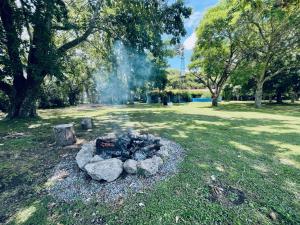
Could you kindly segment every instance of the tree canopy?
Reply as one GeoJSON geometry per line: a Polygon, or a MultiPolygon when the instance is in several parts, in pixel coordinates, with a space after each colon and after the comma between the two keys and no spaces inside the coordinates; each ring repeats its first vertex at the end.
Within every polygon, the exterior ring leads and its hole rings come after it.
{"type": "Polygon", "coordinates": [[[142,54],[151,54],[158,62],[163,60],[164,56],[162,36],[164,34],[171,36],[171,43],[176,44],[185,33],[183,19],[189,17],[191,9],[185,6],[183,1],[179,0],[172,3],[165,1],[154,0],[146,1],[131,0],[103,1],[71,1],[53,0],[41,1],[23,0],[19,1],[3,0],[0,4],[0,27],[2,31],[0,37],[0,44],[3,49],[0,53],[0,89],[8,96],[10,103],[8,116],[12,118],[34,116],[36,115],[36,101],[40,95],[42,85],[46,76],[53,76],[60,78],[64,76],[64,62],[70,59],[70,54],[75,54],[79,52],[72,49],[81,47],[81,52],[90,53],[94,50],[88,50],[82,46],[94,47],[101,56],[96,56],[106,62],[113,62],[110,58],[114,43],[118,40],[135,51],[142,54]],[[90,45],[85,45],[88,41],[90,45]]]}

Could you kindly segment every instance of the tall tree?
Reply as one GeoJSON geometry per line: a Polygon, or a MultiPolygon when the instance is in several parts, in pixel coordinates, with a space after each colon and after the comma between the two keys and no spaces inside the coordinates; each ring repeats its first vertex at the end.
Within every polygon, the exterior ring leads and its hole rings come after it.
{"type": "Polygon", "coordinates": [[[110,41],[120,39],[125,43],[124,37],[139,50],[148,49],[154,54],[158,54],[162,34],[166,33],[172,36],[174,43],[178,42],[181,36],[185,34],[182,20],[190,15],[190,9],[184,6],[183,1],[170,2],[157,0],[142,1],[134,0],[101,1],[77,0],[73,1],[63,0],[47,0],[43,1],[27,0],[16,1],[12,0],[0,0],[0,31],[0,46],[4,48],[0,53],[0,89],[10,98],[10,106],[8,117],[12,118],[19,117],[29,117],[36,116],[36,103],[40,90],[41,85],[46,75],[53,75],[58,77],[63,75],[61,65],[67,52],[71,49],[90,39],[92,35],[98,34],[101,40],[106,38],[110,41]]]}
{"type": "Polygon", "coordinates": [[[206,13],[197,30],[197,42],[192,57],[191,63],[189,67],[191,71],[199,82],[205,85],[210,91],[212,99],[212,106],[218,106],[218,99],[223,88],[226,82],[231,75],[236,70],[243,59],[239,51],[238,44],[238,40],[236,34],[236,22],[240,14],[235,9],[235,4],[229,1],[223,1],[215,7],[211,9],[206,13]]]}
{"type": "Polygon", "coordinates": [[[259,1],[244,1],[241,8],[242,12],[238,23],[240,42],[240,46],[248,60],[247,68],[248,74],[256,80],[255,103],[256,107],[261,107],[263,92],[263,87],[264,83],[279,74],[284,74],[293,68],[299,68],[299,59],[297,55],[299,56],[300,32],[300,20],[299,1],[294,1],[261,0],[259,1]]]}
{"type": "Polygon", "coordinates": [[[69,3],[59,0],[34,1],[28,0],[12,1],[14,0],[2,0],[0,3],[0,13],[1,19],[0,28],[4,33],[0,40],[5,49],[1,52],[0,65],[0,89],[7,94],[10,100],[10,107],[8,117],[12,118],[19,117],[29,117],[36,116],[36,101],[45,76],[49,74],[55,75],[59,75],[59,61],[65,54],[70,49],[76,46],[86,39],[93,31],[99,14],[100,2],[86,2],[86,22],[77,23],[68,16],[68,9],[74,6],[74,2],[69,3]],[[73,39],[65,40],[58,47],[54,41],[54,36],[62,31],[76,32],[77,34],[73,39]]]}

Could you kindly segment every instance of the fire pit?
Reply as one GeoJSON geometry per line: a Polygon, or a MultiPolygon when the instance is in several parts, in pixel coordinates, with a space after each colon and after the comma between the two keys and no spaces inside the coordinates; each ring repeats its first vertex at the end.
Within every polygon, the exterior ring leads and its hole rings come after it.
{"type": "Polygon", "coordinates": [[[169,153],[166,147],[161,143],[161,139],[150,134],[142,134],[133,131],[129,131],[119,135],[111,134],[106,136],[100,137],[93,141],[82,146],[81,150],[77,153],[76,158],[77,165],[90,176],[93,180],[103,180],[109,182],[116,180],[121,174],[135,174],[147,177],[155,175],[159,171],[161,167],[168,158],[169,153]]]}

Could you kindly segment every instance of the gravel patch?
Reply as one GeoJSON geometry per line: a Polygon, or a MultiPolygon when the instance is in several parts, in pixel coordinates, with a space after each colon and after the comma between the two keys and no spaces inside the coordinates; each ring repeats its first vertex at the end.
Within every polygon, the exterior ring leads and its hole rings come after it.
{"type": "Polygon", "coordinates": [[[114,202],[121,198],[125,198],[130,195],[135,193],[142,192],[146,189],[152,188],[154,184],[160,181],[168,179],[171,176],[177,173],[179,163],[183,160],[184,152],[183,148],[178,144],[167,139],[161,138],[161,143],[169,150],[169,158],[164,163],[157,174],[151,177],[146,178],[141,176],[128,174],[121,176],[116,180],[110,183],[92,180],[86,173],[80,170],[75,160],[75,155],[70,155],[64,158],[55,168],[48,181],[53,184],[47,188],[49,194],[59,201],[65,202],[69,202],[77,200],[81,200],[87,202],[91,200],[101,202],[114,202]]]}

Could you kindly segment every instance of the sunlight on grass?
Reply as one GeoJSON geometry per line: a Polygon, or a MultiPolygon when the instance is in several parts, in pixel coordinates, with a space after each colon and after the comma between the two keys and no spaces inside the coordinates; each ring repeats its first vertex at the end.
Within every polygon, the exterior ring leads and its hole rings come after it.
{"type": "MultiPolygon", "coordinates": [[[[22,224],[26,222],[36,211],[37,210],[36,206],[32,205],[33,206],[30,206],[26,208],[22,209],[18,212],[17,213],[15,219],[16,224],[22,224]]],[[[37,203],[36,201],[35,203],[37,203]]]]}
{"type": "Polygon", "coordinates": [[[276,155],[280,162],[287,165],[293,166],[299,169],[300,169],[300,164],[294,158],[295,155],[300,155],[300,146],[287,143],[283,143],[278,141],[272,140],[273,141],[269,141],[269,143],[275,146],[279,151],[276,152],[276,155]]]}
{"type": "Polygon", "coordinates": [[[22,132],[29,135],[4,139],[0,145],[1,165],[6,191],[0,195],[0,200],[8,209],[0,207],[0,213],[14,215],[19,208],[24,207],[13,218],[14,222],[29,224],[75,224],[72,215],[80,210],[81,224],[89,224],[92,213],[99,210],[108,224],[143,224],[145,220],[151,224],[171,224],[175,222],[175,217],[180,216],[179,223],[197,224],[200,220],[203,224],[219,223],[224,224],[250,224],[272,224],[268,214],[273,210],[279,215],[278,224],[299,224],[300,195],[299,190],[300,145],[299,141],[300,129],[300,105],[290,106],[267,106],[258,110],[247,104],[222,103],[219,108],[211,108],[209,104],[193,103],[189,104],[175,104],[171,107],[164,107],[160,105],[151,105],[137,104],[133,106],[93,107],[82,106],[62,109],[39,110],[40,118],[33,120],[22,120],[15,122],[0,121],[0,134],[7,135],[12,132],[22,132]],[[43,192],[46,187],[62,179],[68,179],[66,171],[62,171],[49,178],[50,168],[58,163],[64,154],[76,154],[77,150],[64,148],[58,149],[52,145],[54,141],[52,127],[57,124],[75,122],[75,129],[78,140],[89,141],[107,133],[131,128],[141,131],[151,133],[176,142],[186,149],[185,158],[180,167],[179,173],[170,179],[163,181],[145,195],[140,195],[124,200],[124,206],[111,210],[109,206],[88,204],[85,206],[73,204],[59,205],[53,212],[49,212],[48,205],[38,193],[43,192]],[[247,201],[240,207],[228,207],[208,200],[210,195],[207,185],[212,175],[216,176],[217,182],[237,188],[246,193],[247,201]],[[82,117],[92,117],[95,127],[90,131],[85,131],[80,128],[80,122],[82,117]],[[25,187],[36,196],[23,200],[28,193],[17,195],[25,187]],[[36,199],[41,200],[41,204],[25,206],[36,199]],[[135,208],[141,201],[145,204],[145,208],[135,208]],[[37,186],[35,181],[41,181],[37,186]]]}
{"type": "Polygon", "coordinates": [[[240,150],[256,154],[258,154],[258,152],[253,149],[254,148],[248,146],[235,141],[229,141],[229,144],[233,145],[234,147],[240,150]]]}

